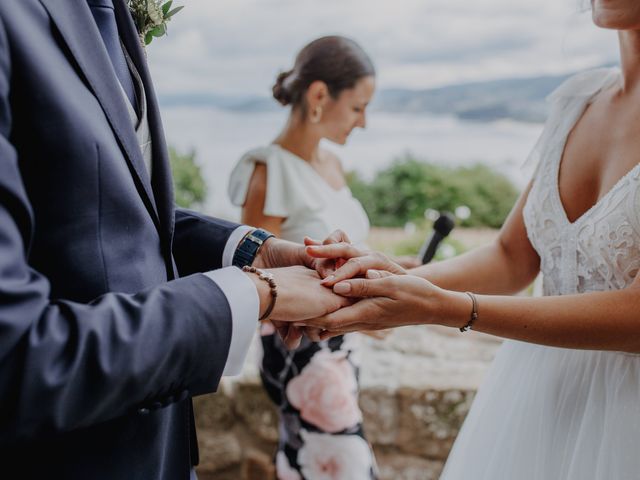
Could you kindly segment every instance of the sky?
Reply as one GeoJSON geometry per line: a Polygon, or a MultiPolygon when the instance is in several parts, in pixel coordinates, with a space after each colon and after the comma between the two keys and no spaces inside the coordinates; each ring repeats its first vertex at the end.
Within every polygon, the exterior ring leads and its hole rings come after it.
{"type": "Polygon", "coordinates": [[[174,0],[174,5],[186,6],[170,21],[168,36],[157,39],[148,47],[148,56],[157,90],[160,95],[198,93],[238,96],[267,96],[278,72],[291,68],[297,51],[314,38],[332,33],[352,37],[368,52],[376,65],[378,86],[382,88],[405,88],[418,89],[499,78],[565,73],[618,61],[616,33],[594,27],[586,0],[174,0]]]}

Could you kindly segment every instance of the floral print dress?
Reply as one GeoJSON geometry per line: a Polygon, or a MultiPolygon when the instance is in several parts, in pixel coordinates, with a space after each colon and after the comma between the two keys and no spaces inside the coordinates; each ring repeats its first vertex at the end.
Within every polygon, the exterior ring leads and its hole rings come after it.
{"type": "Polygon", "coordinates": [[[350,334],[315,343],[305,338],[299,349],[288,351],[269,323],[262,327],[261,341],[264,352],[261,367],[261,377],[265,388],[272,401],[278,406],[280,414],[280,431],[278,450],[276,456],[276,469],[279,480],[352,480],[377,478],[374,456],[363,432],[361,411],[358,405],[358,366],[356,366],[358,334],[350,334]]]}
{"type": "MultiPolygon", "coordinates": [[[[368,480],[377,478],[373,453],[363,434],[362,414],[358,406],[358,370],[356,363],[359,334],[351,334],[317,343],[304,339],[300,347],[294,351],[288,351],[270,325],[263,325],[262,345],[264,352],[261,368],[262,379],[267,392],[280,411],[280,439],[275,461],[279,480],[368,480]]],[[[306,235],[321,240],[338,228],[347,233],[353,243],[363,245],[369,233],[369,221],[360,203],[352,195],[348,186],[336,191],[306,161],[277,145],[269,145],[251,150],[240,159],[231,174],[228,191],[232,204],[243,206],[256,162],[267,165],[267,185],[263,214],[283,218],[280,238],[301,243],[306,235]]]]}

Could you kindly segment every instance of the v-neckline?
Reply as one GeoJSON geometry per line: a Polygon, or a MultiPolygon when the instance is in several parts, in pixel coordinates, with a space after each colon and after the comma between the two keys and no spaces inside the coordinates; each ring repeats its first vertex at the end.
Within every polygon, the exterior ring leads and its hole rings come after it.
{"type": "Polygon", "coordinates": [[[346,183],[342,188],[338,189],[334,188],[325,178],[304,159],[299,156],[276,143],[271,144],[271,145],[291,156],[297,161],[302,162],[325,186],[331,190],[336,193],[341,193],[348,189],[348,185],[346,183]]]}
{"type": "Polygon", "coordinates": [[[575,220],[570,221],[560,193],[560,171],[569,138],[574,129],[585,113],[588,107],[592,102],[596,95],[602,91],[602,87],[590,97],[583,107],[572,126],[568,130],[561,148],[559,152],[559,157],[556,162],[555,177],[555,194],[557,201],[563,220],[568,226],[573,227],[579,224],[593,211],[602,204],[603,201],[612,195],[614,191],[618,189],[620,185],[640,167],[640,162],[635,164],[630,170],[617,180],[615,184],[589,208],[581,214],[575,220]]]}

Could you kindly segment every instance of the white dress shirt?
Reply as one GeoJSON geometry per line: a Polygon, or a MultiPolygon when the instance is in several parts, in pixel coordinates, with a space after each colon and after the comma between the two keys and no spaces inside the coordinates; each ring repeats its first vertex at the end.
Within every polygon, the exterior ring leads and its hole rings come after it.
{"type": "Polygon", "coordinates": [[[232,337],[227,361],[222,376],[231,376],[240,374],[253,338],[257,330],[260,305],[258,293],[254,283],[246,274],[236,267],[231,266],[234,254],[240,242],[253,227],[241,226],[232,232],[225,246],[222,262],[223,268],[205,273],[204,275],[213,280],[224,293],[230,306],[232,318],[232,337]]]}

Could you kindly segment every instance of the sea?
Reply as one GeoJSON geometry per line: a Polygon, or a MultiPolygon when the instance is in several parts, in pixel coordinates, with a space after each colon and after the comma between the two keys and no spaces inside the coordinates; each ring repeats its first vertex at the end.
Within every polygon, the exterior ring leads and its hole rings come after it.
{"type": "MultiPolygon", "coordinates": [[[[519,188],[523,188],[530,179],[532,168],[524,164],[544,125],[506,120],[487,122],[464,121],[452,116],[379,112],[369,112],[366,129],[354,130],[346,145],[340,146],[327,142],[322,145],[339,155],[346,171],[356,170],[364,179],[371,179],[378,171],[387,167],[395,160],[409,154],[420,160],[451,166],[459,166],[483,163],[505,174],[519,188]]],[[[232,220],[239,220],[239,209],[231,204],[226,193],[229,174],[242,154],[252,148],[270,143],[286,122],[286,111],[235,111],[209,107],[173,106],[161,109],[168,143],[182,152],[194,151],[208,187],[207,199],[200,208],[207,213],[232,220]]]]}

